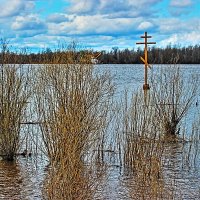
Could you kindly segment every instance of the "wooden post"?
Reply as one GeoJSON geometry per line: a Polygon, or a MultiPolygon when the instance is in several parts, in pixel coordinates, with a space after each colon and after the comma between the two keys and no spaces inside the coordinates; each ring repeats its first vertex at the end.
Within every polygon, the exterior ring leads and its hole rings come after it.
{"type": "Polygon", "coordinates": [[[144,38],[144,42],[138,42],[135,44],[143,44],[145,45],[144,50],[144,58],[142,57],[139,58],[144,62],[145,68],[144,77],[144,81],[143,90],[145,91],[150,89],[150,87],[148,83],[148,66],[150,69],[150,65],[148,63],[148,46],[146,45],[151,44],[156,44],[156,42],[148,42],[147,40],[148,38],[152,38],[152,36],[148,36],[147,33],[146,31],[143,37],[142,35],[141,38],[144,38]]]}

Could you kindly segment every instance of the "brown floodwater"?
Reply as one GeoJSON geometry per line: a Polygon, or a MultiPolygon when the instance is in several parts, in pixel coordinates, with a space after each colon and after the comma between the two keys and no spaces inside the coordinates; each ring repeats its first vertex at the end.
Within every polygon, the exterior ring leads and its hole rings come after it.
{"type": "Polygon", "coordinates": [[[163,154],[161,171],[160,172],[160,178],[153,179],[153,177],[150,178],[146,177],[142,174],[135,173],[134,171],[127,168],[121,167],[117,165],[112,165],[108,170],[108,176],[105,183],[103,190],[99,196],[101,196],[101,200],[105,199],[109,200],[113,200],[117,199],[121,200],[142,199],[164,199],[162,200],[171,199],[180,199],[189,200],[193,199],[196,200],[200,199],[200,157],[199,150],[200,150],[196,144],[188,142],[189,143],[167,143],[164,154],[163,154]]]}
{"type": "Polygon", "coordinates": [[[8,162],[6,161],[0,160],[0,199],[3,200],[36,200],[42,199],[42,194],[41,190],[42,186],[42,181],[44,177],[45,172],[44,168],[45,170],[44,162],[37,163],[31,158],[22,157],[18,157],[16,161],[12,162],[8,162]]]}
{"type": "MultiPolygon", "coordinates": [[[[165,143],[165,150],[162,157],[162,164],[160,172],[160,177],[152,177],[146,176],[120,164],[119,155],[113,152],[107,153],[105,155],[105,160],[106,166],[105,177],[101,179],[97,192],[94,198],[96,200],[109,200],[154,199],[183,199],[187,200],[196,199],[200,199],[200,146],[199,141],[193,142],[188,141],[188,142],[165,143]]],[[[43,182],[47,173],[47,162],[45,156],[33,154],[32,157],[26,157],[20,156],[13,162],[7,162],[0,159],[0,200],[42,200],[42,194],[43,182]]]]}

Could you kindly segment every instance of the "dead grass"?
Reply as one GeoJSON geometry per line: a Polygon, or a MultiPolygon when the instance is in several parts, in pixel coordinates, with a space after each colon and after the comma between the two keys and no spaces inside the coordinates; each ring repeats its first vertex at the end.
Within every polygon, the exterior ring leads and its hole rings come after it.
{"type": "Polygon", "coordinates": [[[85,64],[89,55],[81,56],[78,61],[83,60],[84,63],[55,65],[43,65],[38,68],[35,99],[40,120],[42,122],[40,126],[44,145],[44,150],[48,157],[50,164],[48,181],[45,184],[44,196],[48,199],[89,199],[93,192],[93,186],[97,179],[91,179],[89,172],[90,167],[98,156],[92,155],[93,151],[102,145],[103,138],[109,121],[108,117],[113,91],[113,86],[110,77],[107,73],[100,75],[94,73],[94,67],[90,64],[85,64]]]}
{"type": "Polygon", "coordinates": [[[179,67],[177,66],[172,66],[164,69],[164,67],[158,70],[158,72],[153,75],[152,80],[152,101],[154,104],[158,122],[161,128],[162,133],[171,136],[175,136],[180,133],[181,129],[181,123],[183,119],[187,114],[197,96],[199,87],[199,83],[198,76],[192,75],[188,75],[188,77],[184,76],[179,67]]]}
{"type": "Polygon", "coordinates": [[[0,153],[4,159],[9,160],[13,160],[20,147],[20,137],[21,123],[26,117],[26,113],[27,103],[31,94],[30,87],[30,80],[28,74],[29,70],[29,66],[18,65],[4,64],[4,62],[7,63],[7,58],[5,52],[7,52],[8,48],[6,43],[2,43],[2,53],[1,51],[2,58],[0,66],[0,153]]]}

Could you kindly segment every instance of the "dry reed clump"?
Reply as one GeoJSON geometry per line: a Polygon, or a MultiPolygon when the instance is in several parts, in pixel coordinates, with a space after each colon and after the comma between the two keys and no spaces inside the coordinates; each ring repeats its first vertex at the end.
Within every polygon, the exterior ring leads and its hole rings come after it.
{"type": "Polygon", "coordinates": [[[22,65],[4,64],[9,62],[7,55],[9,51],[6,43],[2,43],[1,59],[0,70],[0,155],[2,155],[5,160],[13,160],[20,146],[20,139],[21,123],[25,118],[26,114],[27,103],[29,98],[31,94],[29,87],[30,80],[27,74],[28,74],[29,68],[22,65]]]}
{"type": "Polygon", "coordinates": [[[67,165],[65,161],[63,159],[58,166],[54,166],[49,169],[48,175],[45,180],[45,184],[43,189],[44,199],[59,199],[63,200],[68,199],[93,199],[99,195],[98,190],[102,188],[101,183],[104,182],[105,176],[106,176],[104,167],[100,166],[100,170],[98,170],[98,168],[95,163],[89,165],[85,165],[85,163],[80,163],[80,160],[75,160],[71,162],[74,162],[67,165]]]}
{"type": "Polygon", "coordinates": [[[158,124],[161,128],[161,132],[165,134],[167,139],[171,137],[173,138],[180,133],[181,123],[182,119],[186,116],[191,107],[192,104],[196,97],[198,92],[199,82],[198,77],[193,75],[188,74],[186,78],[183,74],[178,66],[170,66],[172,67],[162,68],[157,70],[159,71],[152,76],[152,93],[151,97],[154,104],[157,117],[158,124]]]}
{"type": "Polygon", "coordinates": [[[97,180],[92,179],[90,175],[90,167],[94,158],[91,154],[97,147],[101,145],[102,137],[104,137],[104,132],[108,122],[108,116],[111,100],[113,93],[113,88],[110,77],[107,73],[99,75],[94,72],[94,67],[90,64],[85,64],[85,60],[89,59],[87,54],[76,59],[81,63],[73,64],[61,64],[41,65],[38,70],[37,82],[35,98],[38,112],[41,123],[40,125],[45,151],[48,156],[50,164],[49,175],[45,184],[44,197],[48,199],[89,199],[92,193],[93,187],[89,187],[97,180]]]}
{"type": "Polygon", "coordinates": [[[122,157],[122,161],[125,171],[129,173],[132,178],[130,179],[132,183],[129,182],[127,187],[129,192],[130,197],[153,199],[158,196],[161,195],[163,187],[161,179],[162,179],[162,155],[164,150],[162,141],[158,133],[158,129],[154,120],[155,112],[151,104],[149,93],[144,97],[142,93],[137,92],[132,95],[132,99],[129,101],[127,96],[125,96],[124,101],[121,102],[121,108],[123,109],[121,119],[123,118],[121,128],[117,131],[119,131],[118,136],[118,144],[120,144],[121,153],[122,157]],[[132,195],[133,188],[136,189],[134,194],[135,196],[132,195]]]}

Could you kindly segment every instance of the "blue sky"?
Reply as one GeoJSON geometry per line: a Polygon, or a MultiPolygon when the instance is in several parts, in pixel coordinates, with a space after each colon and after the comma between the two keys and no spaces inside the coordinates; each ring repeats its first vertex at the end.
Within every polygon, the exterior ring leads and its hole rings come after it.
{"type": "Polygon", "coordinates": [[[157,42],[156,47],[164,47],[170,44],[173,45],[185,46],[198,44],[200,46],[200,0],[0,0],[0,37],[8,40],[11,45],[17,48],[27,48],[31,51],[37,51],[49,47],[55,49],[59,43],[68,43],[75,41],[81,46],[87,49],[102,50],[109,50],[113,47],[119,47],[120,49],[129,48],[129,49],[136,48],[135,42],[140,41],[140,37],[146,31],[153,36],[152,40],[157,42]]]}

